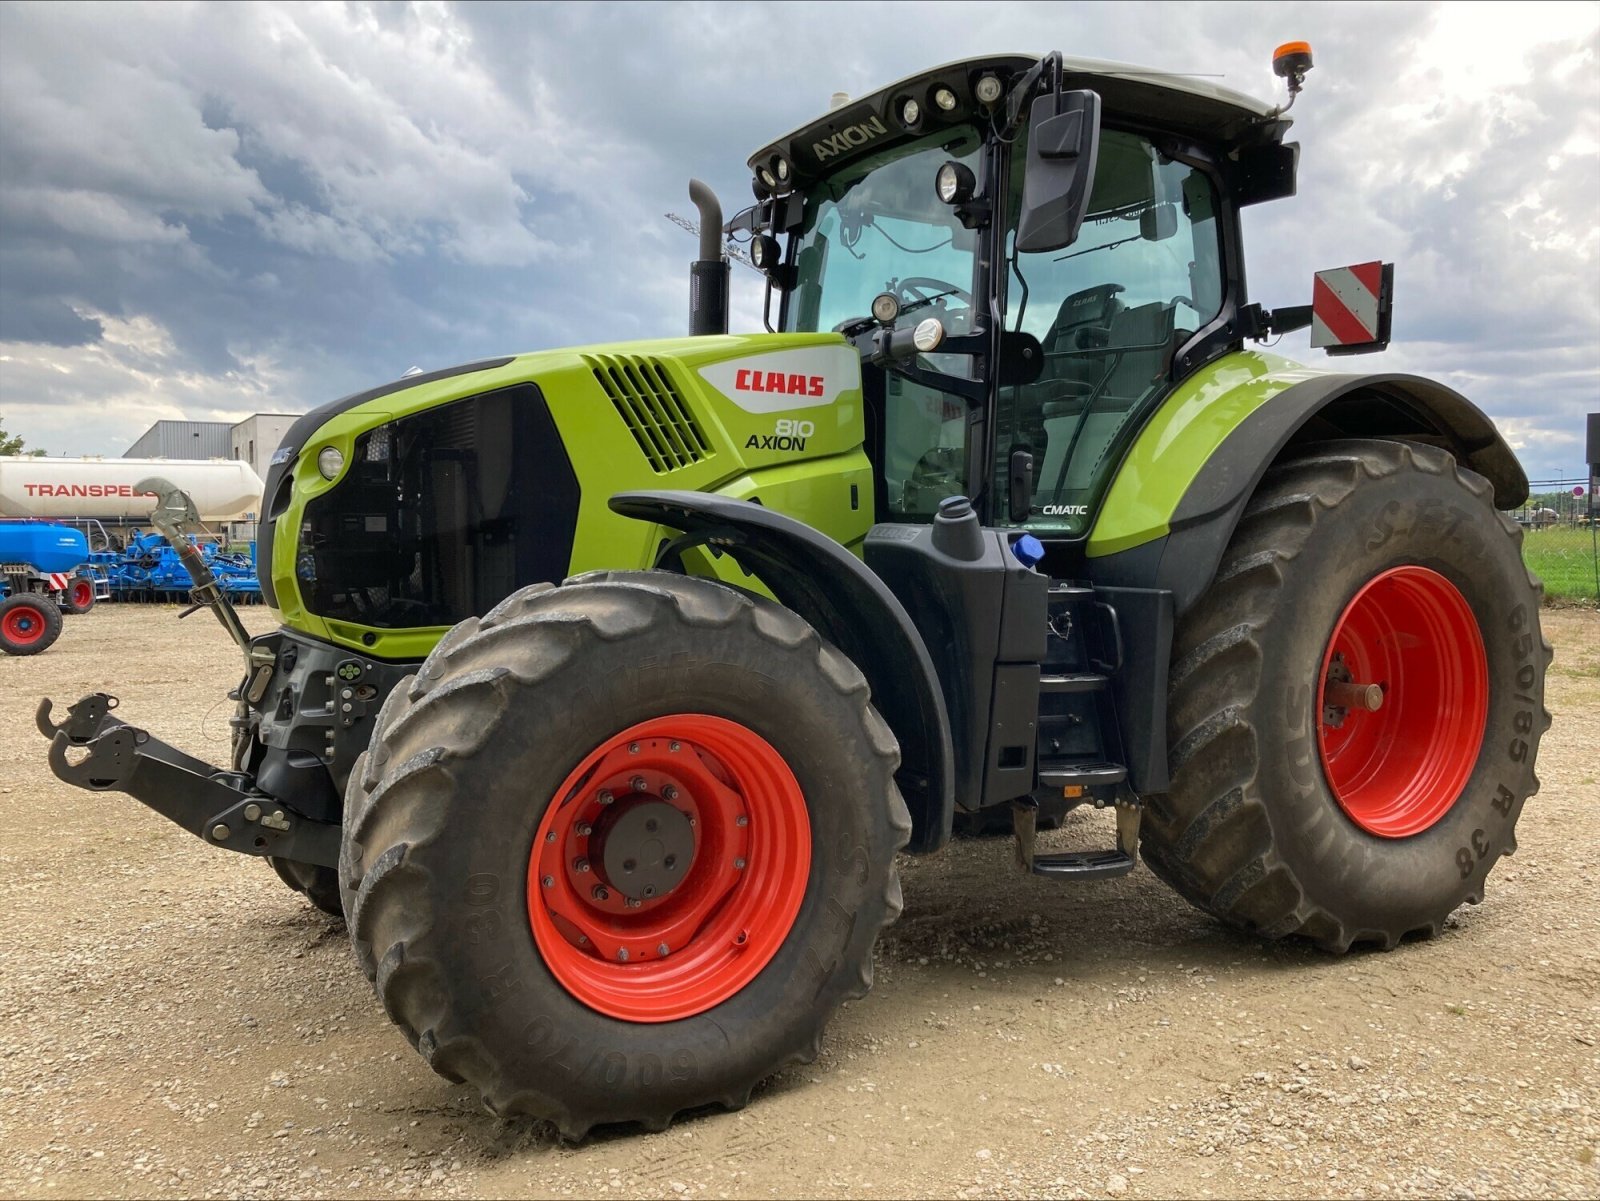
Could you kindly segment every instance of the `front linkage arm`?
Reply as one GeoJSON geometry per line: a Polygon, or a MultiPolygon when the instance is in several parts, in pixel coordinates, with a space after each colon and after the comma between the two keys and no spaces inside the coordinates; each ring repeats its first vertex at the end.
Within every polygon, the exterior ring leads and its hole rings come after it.
{"type": "Polygon", "coordinates": [[[123,791],[210,844],[243,853],[337,867],[341,827],[335,824],[314,821],[285,809],[270,797],[248,791],[249,779],[244,773],[220,771],[109,715],[117,698],[95,692],[71,706],[67,720],[56,726],[51,720],[52,702],[43,698],[36,714],[36,725],[51,741],[48,759],[54,774],[65,782],[90,791],[123,791]],[[75,761],[68,753],[75,750],[82,755],[75,761]]]}

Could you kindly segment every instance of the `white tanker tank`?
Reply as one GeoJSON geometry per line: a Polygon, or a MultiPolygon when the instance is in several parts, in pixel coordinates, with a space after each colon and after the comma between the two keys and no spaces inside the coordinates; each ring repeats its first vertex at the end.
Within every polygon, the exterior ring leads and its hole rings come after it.
{"type": "Polygon", "coordinates": [[[0,456],[0,516],[88,519],[122,523],[147,521],[157,498],[135,492],[134,485],[153,476],[164,477],[189,493],[203,522],[245,519],[258,511],[264,484],[248,463],[235,460],[119,459],[0,456]]]}

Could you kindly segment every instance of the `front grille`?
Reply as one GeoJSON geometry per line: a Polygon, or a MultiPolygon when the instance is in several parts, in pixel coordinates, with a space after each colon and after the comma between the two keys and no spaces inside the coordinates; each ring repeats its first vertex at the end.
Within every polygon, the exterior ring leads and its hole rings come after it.
{"type": "Polygon", "coordinates": [[[586,356],[585,360],[654,471],[661,474],[700,462],[711,453],[709,441],[660,360],[639,356],[586,356]]]}

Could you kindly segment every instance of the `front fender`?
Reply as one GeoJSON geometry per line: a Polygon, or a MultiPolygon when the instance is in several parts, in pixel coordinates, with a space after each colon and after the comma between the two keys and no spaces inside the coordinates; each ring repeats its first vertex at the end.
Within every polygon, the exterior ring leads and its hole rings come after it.
{"type": "Polygon", "coordinates": [[[856,664],[870,685],[873,703],[899,742],[902,762],[895,778],[911,812],[913,831],[908,850],[927,853],[944,845],[951,831],[954,803],[954,767],[948,715],[931,656],[906,611],[882,580],[837,542],[794,519],[754,503],[707,493],[665,490],[618,493],[609,502],[614,513],[711,539],[714,546],[762,581],[780,603],[793,610],[856,664]]]}

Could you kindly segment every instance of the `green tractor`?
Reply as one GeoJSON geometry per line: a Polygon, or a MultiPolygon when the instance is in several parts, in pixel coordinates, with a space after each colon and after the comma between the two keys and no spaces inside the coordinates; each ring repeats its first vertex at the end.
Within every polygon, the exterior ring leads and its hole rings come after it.
{"type": "MultiPolygon", "coordinates": [[[[315,906],[342,917],[388,1014],[438,1073],[478,1089],[491,1112],[548,1118],[569,1138],[614,1121],[660,1128],[688,1109],[741,1106],[763,1077],[816,1056],[828,1017],[871,986],[874,942],[902,908],[895,856],[944,848],[958,819],[1005,814],[1025,870],[1061,883],[1119,876],[1143,859],[1188,900],[1232,926],[1269,939],[1298,934],[1333,952],[1435,933],[1462,902],[1478,902],[1536,780],[1548,648],[1510,509],[1525,498],[1525,474],[1485,414],[1449,387],[1413,375],[1314,371],[1247,345],[1310,324],[1315,344],[1348,353],[1385,345],[1392,277],[1381,263],[1321,273],[1310,304],[1269,311],[1246,297],[1241,209],[1295,194],[1297,155],[1283,110],[1209,83],[1054,55],[975,58],[924,72],[836,108],[753,155],[755,204],[728,221],[700,184],[701,253],[691,272],[690,337],[514,355],[408,377],[325,405],[297,421],[272,460],[261,511],[261,583],[281,628],[249,638],[198,561],[195,588],[244,649],[230,765],[219,770],[118,719],[106,693],[37,717],[57,776],[87,789],[124,791],[217,847],[263,857],[315,906]],[[728,335],[726,236],[742,242],[767,283],[766,333],[728,335]],[[1105,850],[1048,854],[1034,845],[1040,816],[1083,802],[1108,810],[1105,850]]],[[[150,480],[175,545],[193,513],[182,493],[150,480]]],[[[1294,100],[1311,54],[1291,44],[1275,60],[1294,100]]]]}

